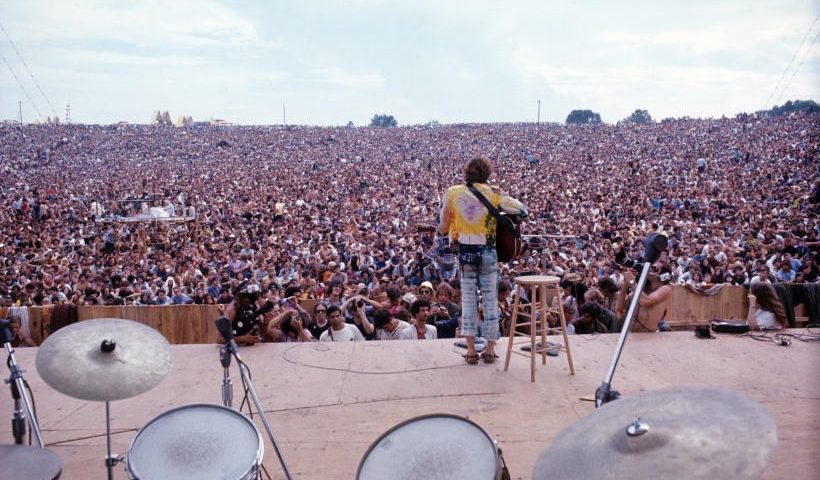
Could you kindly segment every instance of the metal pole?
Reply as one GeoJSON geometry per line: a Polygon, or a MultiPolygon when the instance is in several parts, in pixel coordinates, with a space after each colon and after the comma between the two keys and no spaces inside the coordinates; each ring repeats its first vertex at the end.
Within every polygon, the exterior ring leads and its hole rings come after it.
{"type": "MultiPolygon", "coordinates": [[[[38,447],[43,448],[44,444],[42,436],[33,411],[31,398],[29,396],[23,381],[22,371],[17,364],[13,354],[14,350],[9,342],[5,342],[4,347],[8,356],[8,364],[11,374],[8,382],[12,384],[12,389],[16,388],[23,405],[30,429],[34,434],[38,447]]],[[[17,405],[14,407],[19,410],[17,405]]]]}
{"type": "Polygon", "coordinates": [[[285,477],[289,480],[293,479],[291,475],[284,459],[280,451],[273,432],[263,408],[244,364],[239,357],[238,353],[234,353],[237,359],[242,377],[244,379],[250,393],[255,406],[260,417],[281,465],[285,474],[285,477]]]}
{"type": "Polygon", "coordinates": [[[611,389],[611,382],[631,326],[632,320],[638,305],[639,298],[644,287],[651,266],[651,262],[644,262],[641,274],[630,304],[621,333],[610,363],[609,369],[604,380],[599,388],[596,392],[596,408],[618,397],[616,391],[613,396],[611,389]]]}
{"type": "Polygon", "coordinates": [[[540,115],[541,101],[539,98],[538,102],[537,125],[540,125],[540,115]]]}
{"type": "Polygon", "coordinates": [[[286,108],[285,104],[282,105],[283,117],[283,126],[286,126],[286,108]]]}
{"type": "Polygon", "coordinates": [[[23,125],[22,108],[22,102],[20,101],[18,101],[19,117],[19,121],[21,127],[23,125]]]}
{"type": "Polygon", "coordinates": [[[105,462],[107,469],[108,480],[113,480],[113,467],[116,462],[115,458],[111,455],[111,444],[110,421],[110,408],[109,403],[107,400],[105,403],[106,415],[106,428],[107,450],[107,454],[105,462]]]}

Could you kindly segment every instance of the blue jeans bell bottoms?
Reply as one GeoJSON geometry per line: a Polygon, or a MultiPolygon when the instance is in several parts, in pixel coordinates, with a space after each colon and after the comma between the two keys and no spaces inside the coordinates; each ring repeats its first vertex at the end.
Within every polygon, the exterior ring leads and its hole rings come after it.
{"type": "Polygon", "coordinates": [[[496,251],[494,246],[468,246],[462,245],[460,249],[461,287],[461,300],[462,308],[461,331],[462,336],[471,337],[479,336],[478,319],[478,298],[477,291],[480,290],[483,309],[483,318],[480,330],[483,337],[490,342],[499,340],[498,311],[498,297],[497,290],[499,270],[496,251]],[[462,259],[461,251],[476,252],[481,257],[472,263],[468,263],[462,259]]]}

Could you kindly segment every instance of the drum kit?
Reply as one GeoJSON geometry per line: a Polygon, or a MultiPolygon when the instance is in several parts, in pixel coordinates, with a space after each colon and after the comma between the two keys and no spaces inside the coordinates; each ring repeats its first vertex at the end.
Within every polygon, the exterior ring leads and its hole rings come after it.
{"type": "MultiPolygon", "coordinates": [[[[158,385],[172,367],[170,348],[163,335],[144,325],[123,319],[97,319],[77,323],[56,331],[39,347],[35,367],[47,385],[73,398],[106,402],[107,471],[110,479],[117,462],[123,462],[129,479],[259,479],[264,447],[261,434],[251,420],[227,406],[203,404],[181,406],[160,414],[139,430],[124,457],[111,454],[109,402],[139,395],[158,385]]],[[[605,404],[561,431],[539,457],[531,477],[536,480],[571,478],[722,478],[751,479],[760,477],[777,443],[777,426],[763,407],[745,396],[724,390],[696,387],[680,387],[632,395],[605,404]]],[[[466,418],[438,413],[410,419],[388,430],[369,447],[356,472],[358,480],[419,478],[500,480],[510,478],[497,442],[477,424],[466,418]]],[[[0,445],[0,479],[57,479],[63,464],[58,456],[44,447],[36,420],[27,406],[25,412],[38,446],[0,445]]],[[[13,377],[7,383],[24,383],[9,344],[4,341],[13,377]]],[[[16,427],[15,439],[23,440],[16,427]]],[[[280,456],[286,475],[291,478],[280,456]]]]}
{"type": "MultiPolygon", "coordinates": [[[[110,402],[133,397],[151,389],[160,383],[169,372],[172,365],[170,348],[166,339],[157,331],[140,323],[121,319],[96,319],[76,323],[59,330],[47,338],[37,352],[36,367],[42,379],[57,391],[77,399],[105,402],[107,453],[105,463],[109,479],[113,478],[113,467],[123,461],[128,478],[133,480],[160,479],[259,479],[264,446],[260,433],[251,420],[233,409],[217,405],[196,404],[179,407],[163,413],[152,420],[139,431],[124,457],[111,453],[110,402]]],[[[56,479],[61,475],[62,463],[58,456],[45,448],[40,439],[39,448],[22,445],[0,445],[0,478],[29,479],[56,479]]],[[[41,439],[35,417],[29,413],[28,418],[31,429],[41,439]]]]}

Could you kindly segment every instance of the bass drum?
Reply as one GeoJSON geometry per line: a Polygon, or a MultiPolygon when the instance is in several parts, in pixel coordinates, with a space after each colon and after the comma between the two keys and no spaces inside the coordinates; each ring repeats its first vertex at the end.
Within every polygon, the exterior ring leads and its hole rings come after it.
{"type": "Polygon", "coordinates": [[[367,451],[359,466],[357,473],[357,480],[414,480],[418,479],[457,480],[465,479],[478,480],[500,480],[505,469],[495,441],[475,423],[465,418],[446,414],[435,414],[413,418],[397,425],[382,435],[367,451]]]}
{"type": "Polygon", "coordinates": [[[137,480],[172,479],[177,480],[248,480],[258,478],[264,447],[259,431],[251,421],[239,412],[219,405],[195,404],[173,409],[163,413],[152,420],[142,428],[132,442],[126,457],[126,469],[130,479],[137,480]]]}

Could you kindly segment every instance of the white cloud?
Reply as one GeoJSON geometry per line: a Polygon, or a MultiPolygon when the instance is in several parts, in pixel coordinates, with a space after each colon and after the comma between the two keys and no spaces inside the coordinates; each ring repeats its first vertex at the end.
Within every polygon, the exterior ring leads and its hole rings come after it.
{"type": "Polygon", "coordinates": [[[89,0],[77,2],[54,2],[43,0],[36,0],[19,4],[12,3],[6,14],[6,23],[13,28],[17,23],[25,23],[26,29],[15,28],[17,38],[30,41],[50,42],[57,38],[64,40],[85,40],[117,42],[146,47],[180,46],[184,47],[250,45],[270,48],[279,46],[278,42],[261,39],[252,19],[229,7],[212,0],[177,0],[173,1],[149,0],[130,2],[112,2],[100,0],[89,0]]]}
{"type": "Polygon", "coordinates": [[[330,67],[324,67],[313,70],[310,75],[308,81],[316,84],[331,85],[347,87],[354,87],[366,89],[379,88],[383,86],[385,82],[384,76],[379,73],[360,73],[348,71],[342,68],[330,67]]]}

